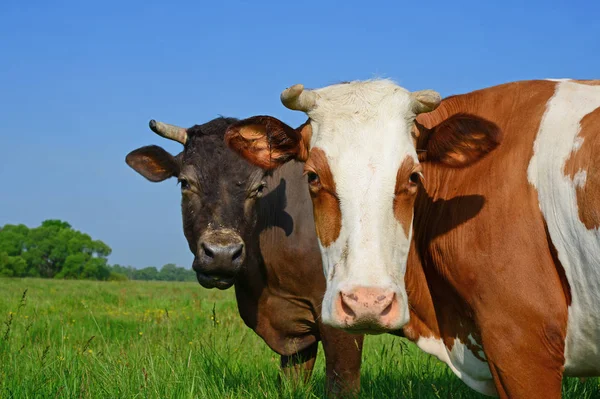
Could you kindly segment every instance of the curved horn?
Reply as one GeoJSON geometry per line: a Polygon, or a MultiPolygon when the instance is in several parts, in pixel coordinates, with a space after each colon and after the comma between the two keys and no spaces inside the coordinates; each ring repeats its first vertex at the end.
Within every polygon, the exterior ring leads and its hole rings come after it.
{"type": "Polygon", "coordinates": [[[290,87],[283,91],[280,97],[281,101],[285,107],[293,110],[297,110],[305,112],[309,111],[314,107],[316,103],[317,95],[315,92],[308,90],[304,90],[304,86],[301,84],[297,84],[290,87]]]}
{"type": "Polygon", "coordinates": [[[431,90],[423,90],[411,93],[413,101],[413,112],[416,114],[424,113],[433,111],[438,107],[441,101],[441,96],[438,92],[431,90]]]}
{"type": "Polygon", "coordinates": [[[154,120],[150,120],[149,125],[150,129],[157,134],[165,138],[176,141],[184,145],[186,144],[187,140],[187,130],[184,128],[160,122],[154,120]]]}

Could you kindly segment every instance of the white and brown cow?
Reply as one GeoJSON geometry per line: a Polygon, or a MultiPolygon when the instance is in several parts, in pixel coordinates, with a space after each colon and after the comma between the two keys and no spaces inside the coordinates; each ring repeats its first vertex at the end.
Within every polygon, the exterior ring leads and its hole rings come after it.
{"type": "Polygon", "coordinates": [[[251,118],[231,126],[226,136],[229,145],[252,162],[270,170],[292,159],[304,161],[328,287],[323,303],[323,322],[347,330],[373,333],[402,328],[403,334],[425,351],[444,361],[467,385],[484,394],[527,398],[560,396],[562,375],[587,376],[600,374],[600,87],[596,81],[527,81],[506,84],[441,100],[434,91],[410,93],[387,80],[344,83],[308,92],[298,84],[281,94],[285,106],[306,112],[310,122],[295,130],[270,117],[251,118]]]}

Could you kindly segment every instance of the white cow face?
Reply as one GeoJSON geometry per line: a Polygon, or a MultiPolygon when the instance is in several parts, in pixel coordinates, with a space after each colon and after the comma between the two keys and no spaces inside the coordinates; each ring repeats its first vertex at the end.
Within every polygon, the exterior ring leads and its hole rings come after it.
{"type": "MultiPolygon", "coordinates": [[[[315,106],[308,111],[312,133],[305,169],[308,175],[327,286],[322,309],[324,322],[333,326],[358,331],[387,330],[398,329],[408,322],[408,304],[404,278],[412,230],[413,208],[421,171],[413,138],[411,134],[417,112],[423,108],[416,96],[388,81],[370,81],[335,85],[314,91],[316,99],[315,106]]],[[[432,92],[420,93],[421,98],[427,97],[431,110],[439,101],[439,96],[432,92]]]]}

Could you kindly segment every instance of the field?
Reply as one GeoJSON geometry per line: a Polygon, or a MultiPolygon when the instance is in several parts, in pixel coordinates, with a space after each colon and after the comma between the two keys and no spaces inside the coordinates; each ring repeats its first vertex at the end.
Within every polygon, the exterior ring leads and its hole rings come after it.
{"type": "MultiPolygon", "coordinates": [[[[251,330],[244,326],[237,313],[233,290],[224,292],[202,289],[197,283],[60,281],[32,279],[0,279],[0,316],[3,322],[0,332],[0,398],[275,398],[319,398],[324,396],[324,360],[321,352],[311,382],[295,389],[286,382],[281,386],[277,383],[279,359],[251,330]]],[[[437,360],[418,351],[415,346],[401,339],[384,335],[367,337],[363,359],[361,398],[484,398],[470,390],[437,360]]],[[[591,378],[582,383],[577,379],[566,379],[563,388],[565,398],[600,398],[600,380],[591,378]]]]}

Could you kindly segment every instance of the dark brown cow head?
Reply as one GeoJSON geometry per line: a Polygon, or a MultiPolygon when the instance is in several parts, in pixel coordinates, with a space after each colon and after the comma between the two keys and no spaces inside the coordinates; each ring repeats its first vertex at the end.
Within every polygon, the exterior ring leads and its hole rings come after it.
{"type": "Polygon", "coordinates": [[[153,131],[162,136],[182,143],[185,149],[175,157],[159,146],[147,146],[134,150],[125,157],[127,164],[150,181],[159,182],[175,176],[178,180],[182,195],[182,212],[184,231],[190,249],[195,257],[193,264],[199,283],[206,288],[227,289],[234,284],[236,275],[244,263],[246,255],[246,243],[244,238],[250,234],[256,224],[256,214],[253,210],[256,199],[261,196],[264,186],[263,178],[264,172],[259,168],[251,165],[227,148],[222,139],[227,127],[237,120],[230,118],[218,118],[202,125],[196,125],[188,129],[177,127],[152,120],[149,125],[153,131]]]}

